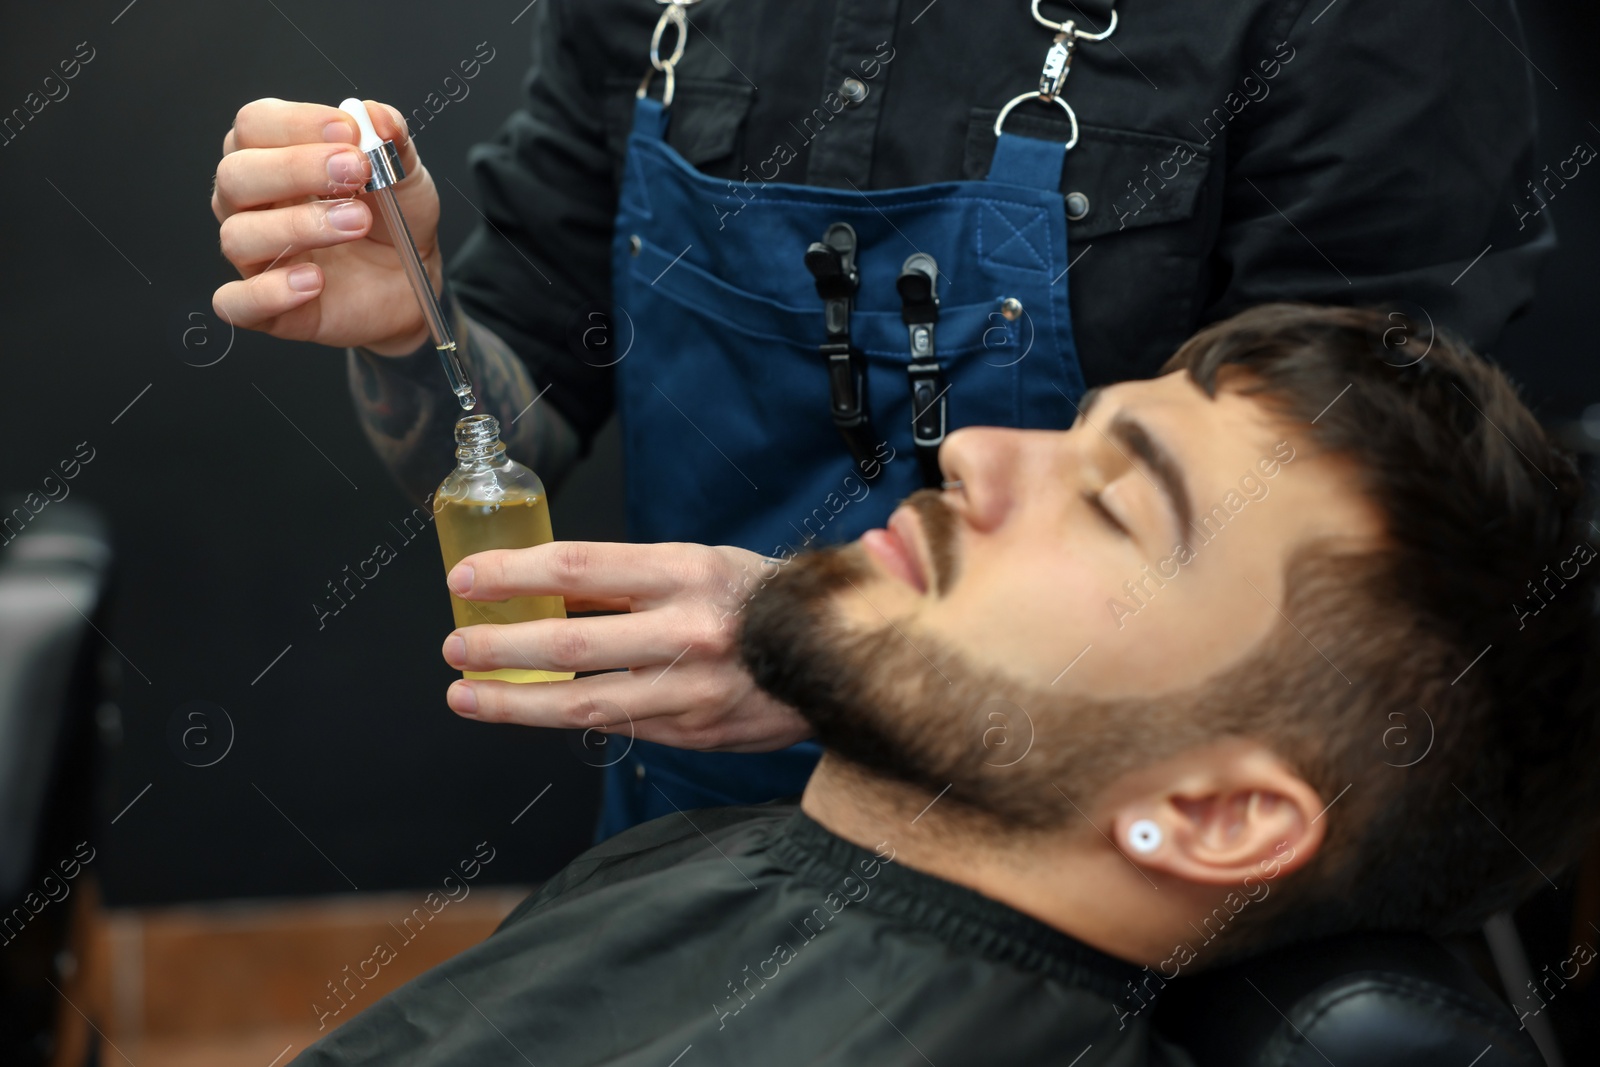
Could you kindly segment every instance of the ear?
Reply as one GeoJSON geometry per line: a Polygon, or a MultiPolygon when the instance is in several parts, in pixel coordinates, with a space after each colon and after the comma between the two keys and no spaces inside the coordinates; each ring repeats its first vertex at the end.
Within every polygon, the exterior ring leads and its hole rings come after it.
{"type": "Polygon", "coordinates": [[[1239,885],[1248,875],[1267,880],[1304,866],[1319,850],[1327,824],[1324,815],[1327,805],[1315,790],[1279,758],[1259,743],[1240,739],[1195,750],[1167,763],[1159,789],[1123,799],[1112,818],[1114,844],[1138,867],[1205,885],[1239,885]]]}

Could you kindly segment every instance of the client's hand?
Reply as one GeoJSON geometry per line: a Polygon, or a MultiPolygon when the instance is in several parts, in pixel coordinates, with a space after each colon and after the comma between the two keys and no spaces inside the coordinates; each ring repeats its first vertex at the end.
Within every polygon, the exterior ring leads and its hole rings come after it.
{"type": "Polygon", "coordinates": [[[525,549],[488,551],[466,557],[447,575],[450,589],[465,600],[494,601],[517,596],[562,595],[569,611],[614,610],[625,614],[573,619],[548,619],[508,625],[477,625],[458,629],[444,642],[444,658],[455,668],[475,671],[533,668],[560,671],[627,670],[563,682],[522,684],[488,680],[456,681],[446,699],[456,713],[479,720],[573,729],[602,728],[615,734],[697,750],[764,751],[786,746],[808,737],[811,730],[795,711],[758,690],[737,659],[737,634],[742,608],[777,564],[745,549],[679,543],[645,545],[560,541],[525,549]]]}

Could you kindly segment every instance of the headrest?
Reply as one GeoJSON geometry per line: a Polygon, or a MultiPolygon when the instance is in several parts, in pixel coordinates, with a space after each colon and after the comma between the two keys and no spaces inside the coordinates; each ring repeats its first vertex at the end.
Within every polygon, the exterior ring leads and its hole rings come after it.
{"type": "Polygon", "coordinates": [[[1432,938],[1409,934],[1352,934],[1306,943],[1173,981],[1162,992],[1152,1020],[1159,1033],[1189,1051],[1198,1067],[1322,1067],[1329,1063],[1382,1067],[1466,1067],[1542,1067],[1543,1060],[1507,1004],[1490,991],[1477,974],[1432,938]]]}

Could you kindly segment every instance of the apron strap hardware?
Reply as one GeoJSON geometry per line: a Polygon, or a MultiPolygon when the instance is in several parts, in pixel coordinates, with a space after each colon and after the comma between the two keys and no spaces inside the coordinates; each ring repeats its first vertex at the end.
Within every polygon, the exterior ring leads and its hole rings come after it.
{"type": "MultiPolygon", "coordinates": [[[[661,103],[663,107],[670,107],[675,91],[675,75],[672,65],[664,67],[665,84],[661,103]]],[[[643,99],[647,97],[649,92],[649,86],[654,74],[654,70],[647,70],[636,92],[636,99],[643,99]]]]}
{"type": "Polygon", "coordinates": [[[1069,150],[1077,144],[1079,129],[1075,111],[1060,95],[1068,75],[1080,40],[1099,41],[1110,37],[1118,25],[1118,14],[1113,6],[1108,28],[1097,33],[1089,33],[1079,30],[1075,21],[1056,22],[1046,18],[1040,11],[1040,0],[1032,0],[1031,11],[1035,20],[1056,33],[1042,66],[1037,90],[1020,94],[1004,105],[996,119],[994,130],[996,137],[1000,136],[1005,119],[1018,104],[1028,100],[1038,100],[1044,103],[1056,103],[1066,112],[1071,126],[1071,134],[1063,149],[1069,150]]]}
{"type": "Polygon", "coordinates": [[[654,70],[661,72],[666,76],[661,106],[670,107],[675,93],[675,68],[685,51],[688,34],[687,19],[683,9],[702,0],[657,0],[664,8],[652,34],[650,50],[651,69],[647,70],[636,92],[636,97],[641,99],[647,97],[654,70]],[[660,56],[660,46],[669,25],[676,30],[674,49],[665,60],[660,56]]]}
{"type": "Polygon", "coordinates": [[[1046,101],[1054,100],[1064,86],[1077,46],[1076,40],[1072,35],[1073,24],[1069,22],[1066,30],[1057,34],[1048,52],[1040,75],[1038,93],[1039,98],[1046,101]]]}
{"type": "Polygon", "coordinates": [[[1063,146],[1063,150],[1071,150],[1076,144],[1079,137],[1079,129],[1075,111],[1065,100],[1058,96],[1047,98],[1038,92],[1032,91],[1020,94],[1008,102],[1002,109],[997,117],[994,127],[994,131],[997,138],[1001,135],[1003,123],[1012,110],[1020,103],[1033,99],[1056,103],[1067,113],[1071,127],[1071,134],[1068,140],[1063,146]]]}
{"type": "Polygon", "coordinates": [[[938,269],[934,258],[918,251],[907,258],[895,284],[902,300],[902,319],[908,329],[911,358],[907,371],[911,390],[913,439],[925,488],[939,488],[944,482],[936,454],[946,435],[948,386],[944,384],[942,370],[936,355],[935,330],[939,315],[937,289],[938,269]]]}
{"type": "Polygon", "coordinates": [[[832,418],[863,477],[870,480],[882,470],[876,459],[866,399],[866,378],[862,357],[851,343],[850,320],[860,275],[856,264],[857,236],[852,226],[840,221],[829,226],[821,241],[811,243],[805,254],[805,266],[815,279],[816,289],[824,304],[824,323],[827,340],[818,347],[827,367],[832,418]]]}
{"type": "Polygon", "coordinates": [[[1110,12],[1110,21],[1106,29],[1097,33],[1087,33],[1076,29],[1073,20],[1063,23],[1049,20],[1041,13],[1040,6],[1041,0],[1031,0],[1031,12],[1036,21],[1047,28],[1059,32],[1071,33],[1076,39],[1096,41],[1104,40],[1113,34],[1118,24],[1118,14],[1114,5],[1110,12]]]}

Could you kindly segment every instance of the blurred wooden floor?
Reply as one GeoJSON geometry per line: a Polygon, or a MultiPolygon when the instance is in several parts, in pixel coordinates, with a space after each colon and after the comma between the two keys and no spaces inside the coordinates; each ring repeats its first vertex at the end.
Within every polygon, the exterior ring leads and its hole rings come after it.
{"type": "Polygon", "coordinates": [[[82,965],[65,986],[57,1065],[79,1067],[88,1040],[99,1040],[104,1067],[282,1067],[310,1045],[399,985],[484,939],[528,893],[527,889],[476,889],[462,899],[432,910],[424,903],[429,891],[288,901],[245,901],[210,905],[88,913],[76,954],[82,965]]]}

